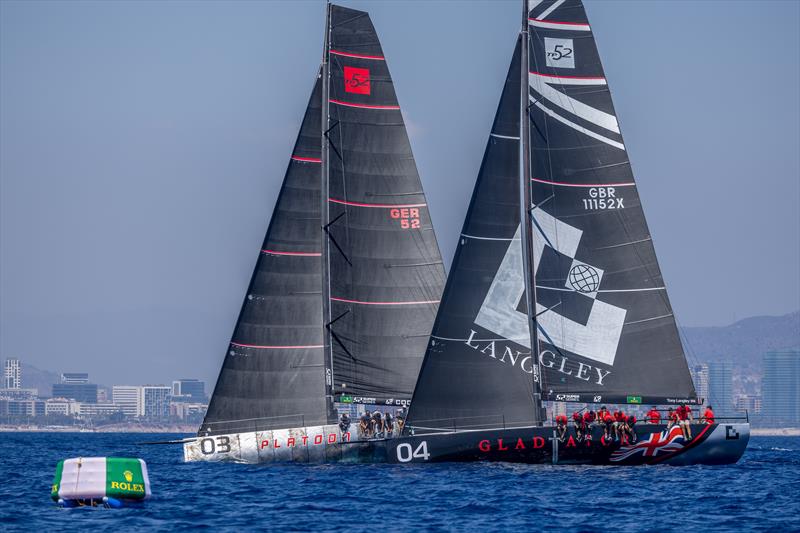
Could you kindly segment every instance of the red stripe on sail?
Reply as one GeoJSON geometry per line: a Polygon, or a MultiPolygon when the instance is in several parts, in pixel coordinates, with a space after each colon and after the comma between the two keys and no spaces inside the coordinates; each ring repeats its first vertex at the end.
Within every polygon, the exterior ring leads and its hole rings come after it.
{"type": "Polygon", "coordinates": [[[425,203],[415,204],[370,204],[366,203],[352,202],[331,198],[329,198],[329,202],[345,205],[352,206],[374,208],[403,208],[424,207],[428,204],[425,203]]]}
{"type": "Polygon", "coordinates": [[[361,104],[341,101],[333,99],[330,99],[328,102],[349,107],[362,108],[368,109],[389,110],[398,110],[401,108],[398,106],[376,105],[361,104]]]}
{"type": "Polygon", "coordinates": [[[330,300],[340,302],[346,303],[350,303],[362,305],[413,305],[432,304],[439,303],[439,300],[419,301],[405,301],[397,302],[399,301],[389,302],[383,301],[375,302],[371,302],[361,301],[346,299],[342,298],[330,297],[330,300]]]}
{"type": "Polygon", "coordinates": [[[633,182],[614,183],[596,184],[583,184],[571,183],[548,181],[535,178],[531,178],[532,181],[545,184],[569,187],[616,187],[633,186],[636,184],[633,182]]]}
{"type": "Polygon", "coordinates": [[[287,256],[315,257],[321,256],[321,253],[315,252],[298,252],[278,251],[274,250],[262,249],[261,252],[272,255],[287,256]]]}
{"type": "Polygon", "coordinates": [[[304,157],[292,155],[291,158],[293,160],[303,162],[317,163],[321,163],[323,161],[322,160],[318,158],[304,157]]]}
{"type": "Polygon", "coordinates": [[[231,342],[230,344],[237,347],[259,349],[304,349],[323,348],[323,345],[254,345],[231,342]]]}
{"type": "Polygon", "coordinates": [[[385,60],[384,56],[377,56],[358,54],[336,50],[331,49],[330,52],[332,54],[341,56],[361,59],[376,60],[385,60]]]}
{"type": "Polygon", "coordinates": [[[533,18],[529,18],[528,20],[534,22],[562,25],[575,26],[584,27],[589,29],[590,25],[586,23],[573,22],[563,21],[554,21],[550,20],[533,18]]]}

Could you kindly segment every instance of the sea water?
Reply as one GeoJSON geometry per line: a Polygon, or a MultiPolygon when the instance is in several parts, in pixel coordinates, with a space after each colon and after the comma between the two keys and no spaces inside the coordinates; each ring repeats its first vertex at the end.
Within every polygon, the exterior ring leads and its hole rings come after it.
{"type": "Polygon", "coordinates": [[[535,530],[618,531],[622,530],[685,531],[800,530],[800,438],[752,437],[745,455],[737,465],[717,466],[582,467],[485,463],[422,465],[261,465],[183,463],[180,445],[142,446],[139,442],[177,438],[181,435],[90,433],[0,433],[0,531],[168,531],[289,530],[350,532],[359,531],[379,532],[405,530],[458,531],[535,530]],[[144,508],[115,510],[98,508],[60,509],[50,499],[50,487],[58,460],[78,456],[127,456],[144,458],[148,464],[153,496],[144,508]]]}

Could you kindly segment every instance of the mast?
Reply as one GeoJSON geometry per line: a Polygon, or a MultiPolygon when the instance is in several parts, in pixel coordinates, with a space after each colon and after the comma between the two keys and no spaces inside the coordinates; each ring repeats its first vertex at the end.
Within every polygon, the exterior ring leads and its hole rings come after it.
{"type": "Polygon", "coordinates": [[[329,1],[326,5],[326,18],[324,34],[324,42],[321,73],[322,78],[321,144],[322,171],[321,176],[321,219],[323,234],[322,265],[322,290],[323,320],[326,328],[323,334],[325,349],[324,365],[325,373],[325,386],[327,401],[329,423],[335,423],[336,417],[334,402],[333,382],[333,351],[330,327],[332,321],[330,295],[330,240],[328,232],[330,224],[329,205],[329,149],[330,145],[328,136],[330,125],[329,102],[330,66],[329,68],[330,52],[331,6],[329,1]]]}
{"type": "Polygon", "coordinates": [[[536,300],[535,263],[533,259],[533,240],[531,189],[530,138],[530,120],[528,114],[529,84],[529,41],[527,0],[522,0],[522,23],[520,35],[521,45],[520,78],[520,155],[521,159],[520,182],[520,219],[522,226],[522,248],[527,312],[531,343],[533,391],[535,410],[532,421],[542,423],[541,402],[541,374],[539,355],[539,347],[536,317],[536,300]]]}

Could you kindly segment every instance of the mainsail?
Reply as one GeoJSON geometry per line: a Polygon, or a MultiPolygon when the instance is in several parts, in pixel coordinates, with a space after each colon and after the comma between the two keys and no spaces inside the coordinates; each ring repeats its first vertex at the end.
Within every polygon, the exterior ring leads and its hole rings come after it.
{"type": "Polygon", "coordinates": [[[436,429],[497,427],[539,422],[539,399],[564,401],[624,403],[696,401],[695,393],[598,54],[584,8],[579,0],[529,1],[521,35],[528,50],[516,50],[505,87],[408,416],[408,426],[436,429]],[[536,286],[529,306],[526,288],[536,286]],[[521,89],[519,79],[526,79],[527,87],[521,89]]]}
{"type": "Polygon", "coordinates": [[[428,208],[385,57],[373,25],[367,13],[332,5],[330,15],[329,66],[330,76],[327,132],[327,237],[326,257],[330,271],[330,304],[327,319],[333,370],[333,392],[338,399],[384,404],[410,400],[444,285],[445,275],[428,208]]]}
{"type": "Polygon", "coordinates": [[[402,405],[409,402],[441,295],[445,276],[426,201],[385,57],[368,14],[329,4],[323,60],[261,252],[200,433],[212,434],[329,424],[336,421],[335,402],[402,405]]]}

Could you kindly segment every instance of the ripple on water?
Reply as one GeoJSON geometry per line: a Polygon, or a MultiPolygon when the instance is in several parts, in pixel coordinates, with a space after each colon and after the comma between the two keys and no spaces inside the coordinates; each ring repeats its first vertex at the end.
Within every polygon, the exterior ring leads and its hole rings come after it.
{"type": "Polygon", "coordinates": [[[135,446],[136,441],[164,439],[165,435],[67,434],[2,434],[2,442],[14,452],[0,460],[0,523],[4,531],[125,530],[173,531],[279,529],[349,532],[384,530],[473,531],[516,529],[594,531],[609,528],[608,510],[614,511],[614,528],[637,530],[656,527],[652,519],[670,517],[678,499],[686,512],[681,517],[682,529],[729,531],[762,529],[800,530],[800,507],[797,502],[800,439],[783,437],[754,437],[741,463],[725,467],[699,466],[679,468],[659,466],[634,468],[473,463],[465,464],[397,466],[389,465],[251,465],[183,463],[179,446],[135,446]],[[143,457],[148,463],[154,496],[144,509],[57,509],[49,499],[49,489],[57,460],[80,455],[127,455],[143,457]]]}

